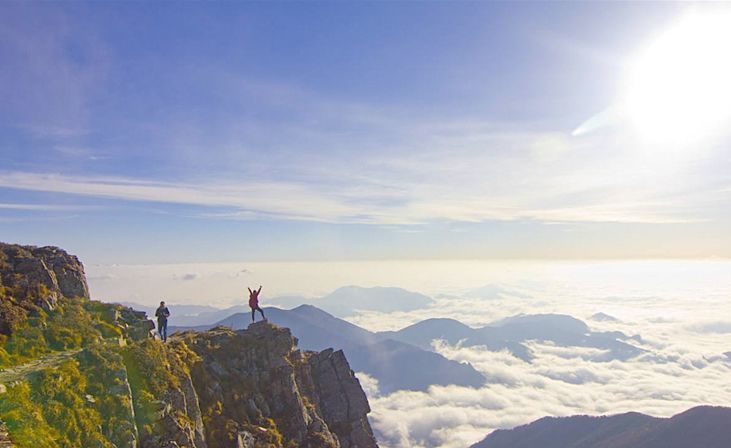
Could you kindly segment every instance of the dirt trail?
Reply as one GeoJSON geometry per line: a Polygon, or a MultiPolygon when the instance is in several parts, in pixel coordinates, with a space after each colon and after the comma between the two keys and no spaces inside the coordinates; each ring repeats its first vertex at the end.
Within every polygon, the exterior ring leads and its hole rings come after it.
{"type": "Polygon", "coordinates": [[[62,351],[48,354],[24,364],[10,367],[0,371],[0,384],[5,383],[5,384],[20,380],[24,380],[27,375],[45,369],[55,367],[74,356],[83,350],[83,348],[62,351]]]}

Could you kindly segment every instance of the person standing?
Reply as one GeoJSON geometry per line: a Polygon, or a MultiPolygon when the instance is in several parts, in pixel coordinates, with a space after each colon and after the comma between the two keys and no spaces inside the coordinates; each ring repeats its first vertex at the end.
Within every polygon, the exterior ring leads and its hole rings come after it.
{"type": "Polygon", "coordinates": [[[163,342],[167,342],[167,322],[170,312],[166,306],[164,301],[161,301],[159,306],[155,313],[156,318],[157,316],[158,330],[158,334],[162,337],[163,342]]]}
{"type": "Polygon", "coordinates": [[[260,308],[258,298],[262,288],[261,284],[258,289],[253,291],[251,288],[248,288],[249,292],[249,305],[251,309],[252,322],[255,322],[255,311],[259,311],[261,315],[263,320],[266,320],[263,310],[260,308]]]}

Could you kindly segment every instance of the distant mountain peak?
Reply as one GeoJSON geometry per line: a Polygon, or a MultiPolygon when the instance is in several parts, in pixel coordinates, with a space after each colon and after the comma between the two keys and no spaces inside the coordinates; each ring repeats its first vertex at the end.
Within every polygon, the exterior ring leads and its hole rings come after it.
{"type": "Polygon", "coordinates": [[[728,448],[731,437],[731,408],[707,406],[698,406],[669,418],[658,418],[635,412],[606,416],[592,416],[580,415],[568,417],[544,417],[529,424],[517,427],[511,430],[496,430],[471,448],[667,448],[728,448]]]}
{"type": "Polygon", "coordinates": [[[338,288],[329,294],[319,299],[312,300],[311,303],[338,317],[344,317],[353,315],[360,311],[392,312],[397,311],[410,311],[426,307],[433,302],[431,298],[423,294],[396,287],[365,287],[351,285],[338,288]]]}
{"type": "Polygon", "coordinates": [[[599,322],[617,322],[620,320],[615,317],[610,315],[603,312],[599,312],[594,314],[590,317],[590,321],[591,320],[599,322]]]}
{"type": "Polygon", "coordinates": [[[293,312],[300,314],[314,315],[318,315],[328,317],[333,317],[331,314],[313,305],[309,304],[302,304],[290,310],[293,312]]]}

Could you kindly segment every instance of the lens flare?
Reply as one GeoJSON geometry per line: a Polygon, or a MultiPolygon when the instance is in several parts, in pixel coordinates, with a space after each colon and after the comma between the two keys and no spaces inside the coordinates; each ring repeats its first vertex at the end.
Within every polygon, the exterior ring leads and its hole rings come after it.
{"type": "Polygon", "coordinates": [[[684,144],[693,143],[722,134],[731,122],[731,13],[727,12],[712,14],[695,14],[687,16],[674,27],[658,37],[653,43],[638,54],[628,73],[624,106],[626,114],[637,131],[643,138],[655,142],[669,144],[684,144]]]}

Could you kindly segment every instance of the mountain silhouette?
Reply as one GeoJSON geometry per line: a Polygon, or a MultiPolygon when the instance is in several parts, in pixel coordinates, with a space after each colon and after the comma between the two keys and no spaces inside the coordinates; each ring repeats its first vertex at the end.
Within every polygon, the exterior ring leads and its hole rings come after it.
{"type": "Polygon", "coordinates": [[[620,322],[618,321],[620,320],[615,317],[602,312],[600,312],[593,314],[590,318],[590,320],[598,322],[620,322]]]}
{"type": "Polygon", "coordinates": [[[546,417],[524,426],[509,430],[498,430],[490,434],[482,441],[472,446],[472,448],[728,448],[731,444],[731,408],[699,406],[670,418],[657,418],[634,412],[618,415],[597,417],[585,416],[559,417],[546,417]]]}
{"type": "Polygon", "coordinates": [[[346,317],[354,315],[361,311],[393,312],[398,311],[411,311],[429,306],[433,301],[429,296],[395,287],[363,287],[350,285],[341,287],[325,296],[318,298],[307,298],[295,296],[271,298],[268,302],[283,308],[293,308],[301,304],[310,304],[338,317],[346,317]]]}
{"type": "Polygon", "coordinates": [[[444,340],[452,344],[460,343],[465,346],[485,346],[492,351],[507,350],[517,357],[530,362],[533,358],[532,351],[523,343],[533,340],[552,343],[560,346],[573,347],[584,347],[600,349],[606,352],[591,358],[596,361],[625,360],[638,356],[644,351],[621,340],[630,338],[620,332],[592,332],[584,322],[571,316],[555,314],[538,314],[536,315],[518,315],[501,320],[480,328],[472,328],[452,319],[429,319],[397,331],[381,332],[380,336],[408,343],[424,349],[430,349],[433,340],[438,339],[444,340]]]}

